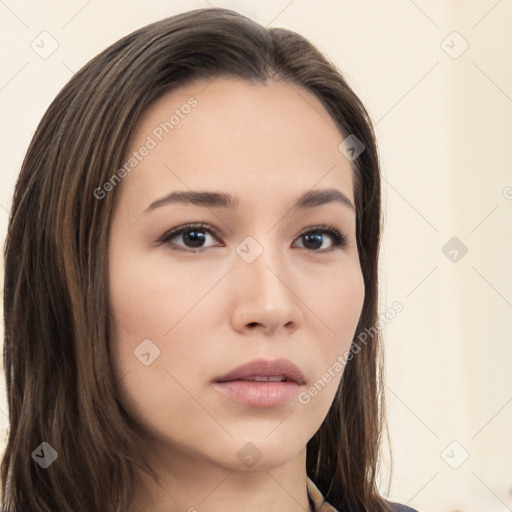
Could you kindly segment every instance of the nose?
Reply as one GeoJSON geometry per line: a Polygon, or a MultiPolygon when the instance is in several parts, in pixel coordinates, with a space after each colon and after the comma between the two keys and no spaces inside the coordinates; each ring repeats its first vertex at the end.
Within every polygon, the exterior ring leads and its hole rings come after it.
{"type": "Polygon", "coordinates": [[[232,274],[234,303],[232,319],[233,328],[239,332],[249,332],[260,331],[269,336],[282,334],[287,336],[302,326],[303,318],[300,306],[302,302],[294,289],[294,284],[290,271],[284,268],[282,257],[275,251],[265,248],[255,261],[249,262],[238,256],[232,274]]]}

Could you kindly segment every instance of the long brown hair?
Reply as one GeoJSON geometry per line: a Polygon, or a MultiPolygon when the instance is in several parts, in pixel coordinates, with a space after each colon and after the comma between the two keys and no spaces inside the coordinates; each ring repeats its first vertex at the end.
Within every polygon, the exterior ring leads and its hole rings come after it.
{"type": "MultiPolygon", "coordinates": [[[[191,11],[153,23],[121,39],[86,64],[59,93],[43,117],[27,151],[15,190],[5,249],[4,317],[5,321],[4,361],[10,420],[7,444],[1,465],[2,505],[6,512],[121,512],[127,508],[134,488],[137,468],[153,474],[144,459],[144,448],[127,413],[120,404],[109,358],[109,308],[107,280],[107,249],[110,219],[115,191],[99,200],[94,193],[121,167],[128,140],[142,112],[160,95],[197,79],[232,76],[259,83],[282,79],[317,96],[339,128],[340,140],[354,134],[366,148],[353,162],[357,241],[365,286],[365,300],[355,337],[377,324],[377,268],[380,232],[380,172],[374,132],[366,109],[336,67],[302,36],[282,28],[266,28],[231,10],[215,8],[191,11]],[[57,460],[46,469],[35,463],[34,452],[45,441],[56,451],[57,460]]],[[[383,410],[379,333],[361,347],[346,365],[338,392],[323,424],[307,445],[307,472],[330,503],[339,510],[389,511],[386,500],[379,496],[376,479],[383,410]]]]}

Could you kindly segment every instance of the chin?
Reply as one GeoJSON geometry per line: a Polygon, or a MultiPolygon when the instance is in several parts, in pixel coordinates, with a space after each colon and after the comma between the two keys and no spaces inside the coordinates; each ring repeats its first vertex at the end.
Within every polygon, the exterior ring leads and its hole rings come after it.
{"type": "MultiPolygon", "coordinates": [[[[295,459],[306,447],[307,441],[303,433],[293,437],[291,434],[281,435],[274,433],[269,436],[267,431],[264,436],[242,436],[230,441],[230,447],[227,451],[234,455],[226,461],[226,466],[233,470],[242,471],[255,471],[270,470],[285,465],[295,459]]],[[[223,451],[223,459],[227,452],[223,451]]]]}

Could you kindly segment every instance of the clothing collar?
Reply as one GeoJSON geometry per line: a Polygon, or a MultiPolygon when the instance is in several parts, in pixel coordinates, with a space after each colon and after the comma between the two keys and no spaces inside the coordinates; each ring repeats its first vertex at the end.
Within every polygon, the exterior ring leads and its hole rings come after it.
{"type": "Polygon", "coordinates": [[[322,494],[308,475],[307,480],[307,492],[310,499],[314,506],[314,512],[339,512],[327,502],[325,500],[322,494]]]}

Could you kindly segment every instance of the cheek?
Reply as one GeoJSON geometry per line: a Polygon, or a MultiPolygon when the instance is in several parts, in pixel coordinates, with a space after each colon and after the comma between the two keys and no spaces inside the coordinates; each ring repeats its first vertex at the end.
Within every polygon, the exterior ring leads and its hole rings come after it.
{"type": "Polygon", "coordinates": [[[177,305],[172,298],[178,296],[177,292],[171,288],[166,296],[162,296],[162,289],[171,286],[178,286],[174,278],[174,283],[159,270],[160,266],[151,264],[137,256],[136,252],[124,246],[121,240],[114,237],[109,256],[109,295],[111,318],[110,340],[113,369],[116,377],[123,385],[129,384],[138,388],[144,386],[143,377],[147,379],[160,372],[155,371],[160,365],[163,352],[161,341],[163,336],[177,320],[177,305]],[[147,367],[144,363],[151,363],[147,367]]]}
{"type": "Polygon", "coordinates": [[[364,300],[364,282],[361,270],[359,266],[354,265],[351,269],[341,273],[339,279],[326,280],[317,300],[318,317],[325,323],[328,341],[325,346],[332,350],[350,346],[361,313],[364,300]]]}
{"type": "Polygon", "coordinates": [[[140,342],[144,339],[163,340],[181,320],[194,303],[198,301],[198,296],[206,285],[194,282],[193,276],[179,268],[171,268],[160,250],[146,253],[132,248],[122,253],[122,245],[112,247],[110,258],[109,284],[110,306],[119,335],[133,343],[140,342]]]}
{"type": "Polygon", "coordinates": [[[184,343],[174,342],[171,349],[164,342],[172,337],[172,332],[166,337],[164,336],[179,320],[183,314],[184,300],[183,293],[178,292],[176,278],[170,279],[150,266],[124,259],[113,265],[110,274],[110,306],[112,314],[110,336],[112,367],[122,405],[131,417],[146,430],[151,430],[151,426],[169,419],[164,417],[169,406],[169,396],[173,397],[174,407],[185,407],[180,402],[183,393],[180,387],[166,370],[170,366],[169,361],[178,360],[186,367],[189,355],[184,343]]]}
{"type": "Polygon", "coordinates": [[[315,377],[306,390],[298,396],[299,403],[307,406],[312,417],[324,417],[331,405],[342,377],[360,316],[364,300],[364,281],[359,265],[352,267],[350,272],[344,272],[339,279],[332,279],[325,284],[317,298],[314,311],[325,327],[322,337],[318,340],[315,348],[316,368],[315,377]]]}
{"type": "Polygon", "coordinates": [[[173,396],[175,407],[185,410],[190,400],[180,383],[188,389],[193,387],[194,383],[189,381],[195,374],[194,370],[209,353],[204,346],[208,344],[208,320],[216,316],[215,305],[208,298],[200,300],[219,278],[216,274],[210,276],[181,269],[170,269],[161,253],[142,255],[132,248],[125,250],[119,241],[115,241],[110,251],[109,288],[111,319],[110,340],[112,367],[125,408],[134,416],[139,418],[158,417],[162,412],[161,404],[168,403],[169,396],[173,396]]]}
{"type": "MultiPolygon", "coordinates": [[[[110,273],[110,302],[112,314],[125,332],[137,334],[142,329],[146,330],[144,335],[148,337],[155,336],[171,322],[172,318],[166,318],[167,313],[173,311],[173,304],[167,303],[162,304],[160,288],[165,277],[160,275],[158,280],[158,271],[154,268],[126,259],[120,261],[115,259],[112,262],[119,261],[112,265],[110,273]]],[[[167,296],[172,297],[172,292],[167,296]]]]}

